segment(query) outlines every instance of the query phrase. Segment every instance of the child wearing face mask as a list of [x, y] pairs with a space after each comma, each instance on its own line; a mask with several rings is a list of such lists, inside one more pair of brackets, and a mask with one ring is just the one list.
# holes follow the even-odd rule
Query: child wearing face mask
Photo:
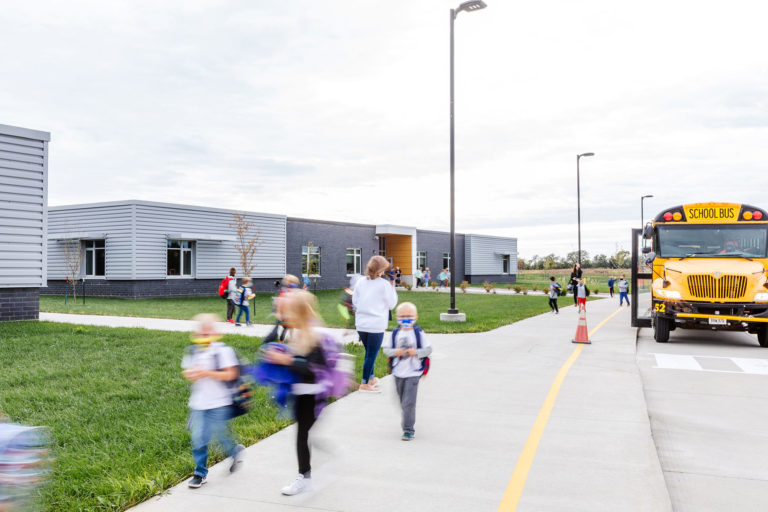
[[409, 302], [403, 302], [397, 307], [396, 312], [398, 326], [393, 332], [391, 337], [383, 348], [384, 355], [392, 358], [391, 364], [397, 392], [402, 410], [402, 440], [409, 441], [414, 438], [415, 410], [419, 382], [425, 371], [425, 359], [432, 353], [432, 348], [425, 334], [416, 323], [418, 317], [416, 305]]

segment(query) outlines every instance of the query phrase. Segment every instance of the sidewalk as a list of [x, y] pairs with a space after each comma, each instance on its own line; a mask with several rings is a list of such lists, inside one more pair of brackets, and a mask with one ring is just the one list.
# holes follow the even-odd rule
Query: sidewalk
[[[248, 448], [242, 470], [229, 476], [226, 462], [212, 468], [207, 485], [192, 491], [183, 483], [131, 510], [136, 512], [225, 510], [229, 512], [262, 511], [490, 511], [497, 511], [519, 457], [554, 378], [575, 347], [570, 342], [578, 319], [574, 307], [565, 307], [558, 316], [545, 314], [483, 334], [429, 335], [435, 349], [430, 375], [420, 384], [415, 441], [402, 443], [392, 378], [383, 378], [381, 395], [354, 393], [328, 407], [313, 431], [313, 492], [293, 497], [282, 496], [279, 489], [292, 481], [296, 474], [295, 431], [293, 425]], [[635, 329], [629, 328], [629, 311], [624, 309], [593, 336], [593, 345], [587, 345], [565, 379], [537, 451], [517, 511], [663, 511], [672, 510], [652, 438], [635, 353]], [[589, 302], [589, 328], [593, 328], [617, 308], [615, 300]], [[180, 321], [154, 321], [141, 327], [158, 328], [162, 325], [181, 329]], [[121, 319], [129, 324], [142, 324], [142, 319]]]
[[[164, 319], [158, 318], [112, 316], [54, 313], [40, 312], [39, 319], [45, 321], [74, 324], [113, 327], [140, 328], [158, 330], [185, 332], [193, 332], [196, 327], [196, 322], [191, 320]], [[232, 334], [259, 337], [264, 337], [272, 331], [275, 325], [257, 324], [237, 326], [226, 322], [217, 322], [218, 330], [224, 334]], [[343, 336], [351, 331], [344, 329], [331, 329], [348, 340], [350, 338]]]

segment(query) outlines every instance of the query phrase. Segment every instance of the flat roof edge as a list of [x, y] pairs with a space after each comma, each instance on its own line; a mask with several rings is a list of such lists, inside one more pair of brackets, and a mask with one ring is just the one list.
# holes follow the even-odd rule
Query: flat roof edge
[[142, 200], [122, 200], [120, 201], [115, 201], [52, 206], [47, 207], [49, 211], [60, 211], [74, 209], [82, 209], [121, 206], [130, 206], [135, 205], [161, 207], [175, 209], [199, 211], [204, 211], [220, 213], [243, 213], [271, 217], [282, 219], [287, 219], [286, 215], [245, 210], [227, 209], [192, 205], [173, 203], [158, 202]]
[[8, 125], [0, 124], [0, 134], [20, 137], [30, 139], [37, 140], [50, 141], [51, 137], [49, 132]]

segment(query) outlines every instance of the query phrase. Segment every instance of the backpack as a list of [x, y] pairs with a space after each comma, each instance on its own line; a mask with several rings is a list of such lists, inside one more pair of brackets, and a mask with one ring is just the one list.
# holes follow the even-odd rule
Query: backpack
[[[247, 367], [247, 363], [236, 354], [238, 361], [237, 370], [238, 368], [238, 376], [233, 380], [225, 382], [231, 393], [232, 399], [233, 418], [241, 416], [250, 411], [253, 406], [253, 402], [254, 382], [252, 377], [243, 369]], [[217, 351], [214, 355], [214, 362], [217, 370], [221, 369], [219, 362], [219, 355]]]
[[[429, 371], [431, 362], [429, 356], [420, 359], [422, 364], [421, 368], [422, 372], [422, 376], [426, 376]], [[422, 348], [421, 341], [421, 337], [422, 329], [418, 325], [414, 325], [414, 332], [416, 340], [416, 346], [417, 350]], [[395, 356], [387, 358], [388, 374], [391, 374], [393, 369]], [[400, 327], [393, 329], [392, 333], [393, 347], [395, 347], [398, 332], [399, 334]]]
[[325, 330], [320, 331], [322, 337], [320, 345], [326, 363], [325, 367], [317, 367], [313, 368], [315, 375], [316, 383], [323, 384], [325, 388], [324, 392], [317, 395], [320, 398], [325, 398], [332, 397], [339, 398], [345, 395], [351, 386], [354, 369], [354, 357], [349, 354], [340, 351], [338, 342], [334, 336]]
[[238, 303], [236, 303], [240, 306], [243, 306], [246, 298], [246, 290], [247, 288], [243, 285], [238, 288], [239, 298]]
[[230, 276], [226, 276], [220, 283], [218, 290], [218, 296], [226, 300], [228, 297], [228, 287], [229, 283], [233, 278]]

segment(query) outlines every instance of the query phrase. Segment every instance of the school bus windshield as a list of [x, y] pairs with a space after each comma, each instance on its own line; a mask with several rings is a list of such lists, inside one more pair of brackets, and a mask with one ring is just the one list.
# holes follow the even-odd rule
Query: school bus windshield
[[656, 227], [656, 251], [658, 256], [663, 258], [710, 257], [733, 257], [766, 258], [766, 241], [768, 230], [765, 225], [734, 226], [710, 225], [661, 225]]

